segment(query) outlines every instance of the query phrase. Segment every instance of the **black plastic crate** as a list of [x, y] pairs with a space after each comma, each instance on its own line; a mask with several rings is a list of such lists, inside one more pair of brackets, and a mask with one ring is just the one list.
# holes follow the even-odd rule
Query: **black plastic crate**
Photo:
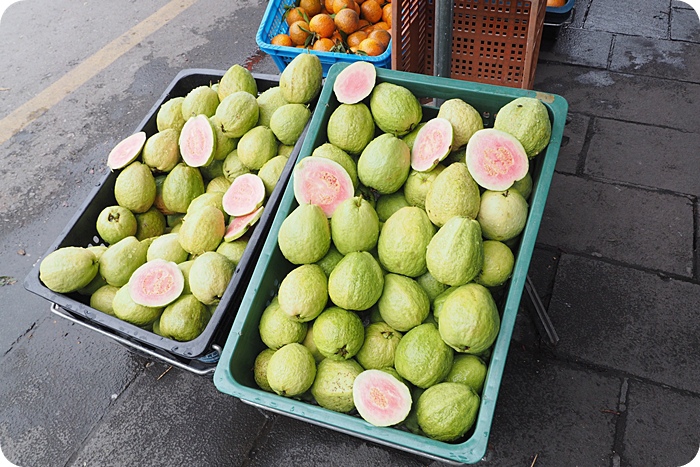
[[[51, 291], [39, 279], [39, 260], [33, 267], [24, 282], [25, 288], [53, 303], [51, 310], [55, 313], [115, 339], [119, 342], [147, 354], [190, 369], [205, 371], [208, 364], [213, 369], [230, 328], [268, 232], [286, 185], [290, 177], [306, 131], [305, 129], [287, 162], [275, 188], [266, 202], [262, 216], [250, 231], [248, 244], [229, 284], [207, 326], [200, 336], [188, 342], [180, 342], [163, 337], [89, 307], [89, 297], [76, 293], [62, 294]], [[114, 195], [114, 189], [117, 173], [109, 171], [101, 180], [41, 259], [58, 248], [69, 246], [85, 247], [104, 243], [97, 233], [96, 222], [101, 211], [106, 207], [117, 204]], [[185, 69], [178, 74], [133, 132], [143, 131], [149, 136], [157, 132], [156, 115], [161, 105], [169, 99], [185, 95], [194, 88], [218, 82], [226, 70], [194, 69]], [[279, 77], [274, 75], [253, 74], [260, 93], [279, 84]], [[106, 153], [103, 163], [107, 163]]]

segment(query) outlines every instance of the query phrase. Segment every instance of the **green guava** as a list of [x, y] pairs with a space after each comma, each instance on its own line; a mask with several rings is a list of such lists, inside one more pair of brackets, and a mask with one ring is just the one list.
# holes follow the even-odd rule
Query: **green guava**
[[289, 103], [284, 98], [280, 86], [275, 86], [264, 91], [257, 97], [257, 101], [259, 108], [259, 119], [257, 124], [263, 126], [270, 127], [270, 123], [272, 116], [277, 109]]
[[270, 359], [267, 366], [267, 375], [268, 383], [273, 391], [282, 396], [289, 397], [300, 395], [310, 389], [316, 376], [316, 363], [310, 351], [305, 347], [298, 343], [291, 343], [282, 347], [273, 354]]
[[114, 244], [109, 246], [100, 259], [99, 264], [99, 272], [108, 284], [115, 286], [120, 287], [126, 284], [134, 271], [139, 267], [146, 262], [148, 246], [150, 245], [139, 241], [133, 236], [129, 236]]
[[224, 135], [229, 138], [240, 138], [257, 124], [259, 116], [259, 110], [256, 98], [248, 92], [244, 91], [238, 91], [229, 95], [222, 100], [216, 110], [215, 117]]
[[208, 118], [213, 116], [219, 103], [218, 93], [208, 86], [198, 86], [188, 92], [181, 104], [181, 111], [185, 122], [191, 118], [203, 114]]
[[156, 120], [157, 128], [159, 132], [168, 129], [173, 129], [179, 132], [182, 128], [185, 122], [185, 120], [182, 114], [182, 103], [185, 98], [183, 97], [174, 97], [162, 104], [157, 113]]
[[441, 227], [452, 217], [459, 216], [475, 219], [478, 213], [480, 205], [480, 194], [478, 186], [471, 176], [465, 164], [461, 163], [455, 163], [444, 169], [433, 181], [426, 194], [425, 203], [425, 209], [430, 219], [436, 226]]
[[165, 129], [154, 134], [147, 139], [143, 148], [141, 156], [143, 163], [150, 167], [153, 171], [160, 172], [170, 172], [180, 161], [180, 153], [178, 145], [179, 130], [173, 129]]
[[116, 293], [113, 299], [112, 305], [115, 316], [124, 321], [137, 326], [144, 327], [152, 324], [155, 320], [159, 318], [163, 311], [163, 307], [151, 307], [140, 305], [134, 302], [130, 295], [128, 286], [122, 286]]
[[326, 255], [315, 263], [320, 266], [327, 277], [329, 277], [331, 273], [338, 263], [344, 256], [337, 250], [332, 243]]
[[396, 349], [394, 367], [401, 376], [418, 387], [427, 388], [443, 381], [451, 369], [453, 362], [453, 350], [442, 339], [437, 327], [431, 323], [426, 323], [415, 327], [404, 334]]
[[355, 251], [368, 251], [375, 247], [379, 236], [379, 220], [377, 214], [368, 201], [359, 196], [343, 200], [336, 208], [330, 221], [331, 237], [336, 248], [343, 255]]
[[281, 282], [278, 293], [280, 307], [291, 320], [306, 322], [313, 320], [325, 309], [328, 299], [327, 278], [321, 267], [315, 264], [306, 264], [298, 267], [289, 272]]
[[434, 181], [437, 177], [446, 167], [441, 164], [437, 164], [431, 171], [425, 172], [420, 172], [413, 170], [410, 171], [403, 188], [404, 195], [408, 205], [415, 206], [425, 210], [425, 202], [427, 194]]
[[307, 333], [308, 324], [305, 322], [294, 321], [289, 319], [287, 314], [281, 309], [278, 298], [276, 296], [270, 304], [266, 307], [261, 316], [258, 328], [261, 339], [266, 346], [272, 349], [276, 350], [289, 343], [299, 343], [303, 341]]
[[257, 174], [263, 182], [265, 189], [265, 194], [268, 198], [272, 193], [288, 161], [287, 157], [278, 155], [266, 162], [260, 169]]
[[455, 356], [452, 368], [444, 381], [464, 384], [472, 388], [476, 394], [481, 394], [486, 377], [488, 368], [485, 362], [479, 357], [475, 355], [465, 354]]
[[319, 363], [317, 367], [316, 377], [311, 388], [311, 392], [314, 398], [319, 405], [327, 409], [342, 413], [347, 413], [355, 408], [353, 397], [353, 384], [356, 377], [363, 372], [363, 368], [353, 359], [339, 361], [326, 358]]
[[178, 234], [178, 239], [183, 249], [192, 254], [199, 255], [205, 252], [211, 252], [217, 249], [223, 238], [226, 227], [223, 213], [216, 207], [208, 205], [186, 215]]
[[421, 395], [416, 404], [417, 421], [423, 432], [430, 438], [445, 442], [454, 441], [462, 437], [474, 424], [480, 405], [480, 398], [471, 388], [463, 384], [448, 382], [443, 382], [427, 389]]
[[154, 206], [150, 208], [150, 209], [143, 213], [139, 213], [134, 216], [137, 223], [137, 229], [135, 235], [139, 241], [162, 235], [165, 231], [166, 227], [166, 220], [164, 215]]
[[96, 223], [96, 227], [99, 235], [107, 244], [114, 244], [126, 237], [135, 235], [137, 230], [137, 223], [134, 214], [127, 208], [120, 206], [110, 206], [102, 210], [99, 215]]
[[519, 192], [515, 190], [509, 190], [497, 192], [487, 190], [482, 195], [479, 213], [477, 219], [481, 225], [482, 233], [485, 239], [494, 240], [505, 242], [514, 238], [521, 233], [525, 226], [527, 221], [528, 209], [528, 204]]
[[163, 183], [162, 192], [163, 202], [168, 210], [174, 213], [186, 213], [190, 203], [194, 199], [204, 193], [204, 183], [200, 171], [196, 168], [190, 167], [183, 163], [179, 163], [171, 172], [169, 172]]
[[182, 248], [178, 240], [178, 233], [171, 233], [162, 235], [155, 239], [148, 248], [147, 253], [147, 262], [156, 259], [162, 259], [173, 262], [177, 264], [187, 261], [189, 253]]
[[217, 305], [222, 297], [232, 277], [235, 270], [235, 265], [224, 256], [213, 251], [208, 251], [196, 257], [190, 269], [189, 280], [190, 289], [193, 295], [200, 301], [206, 305]]
[[239, 159], [237, 150], [233, 150], [232, 152], [228, 154], [224, 161], [222, 169], [225, 177], [232, 183], [238, 176], [248, 173], [250, 173], [250, 169]]
[[551, 137], [551, 124], [546, 106], [539, 99], [528, 97], [522, 97], [513, 100], [499, 109], [494, 122], [494, 128], [510, 134], [518, 139], [526, 151], [528, 158], [533, 158], [547, 146]]
[[217, 247], [216, 252], [221, 254], [225, 256], [230, 260], [236, 265], [238, 265], [242, 258], [248, 244], [248, 238], [241, 238], [228, 242], [223, 242]]
[[356, 104], [342, 104], [333, 111], [329, 119], [327, 127], [327, 133], [328, 141], [332, 144], [352, 155], [360, 154], [374, 137], [375, 129], [375, 125], [372, 114], [367, 106], [361, 102]]
[[362, 346], [364, 339], [364, 328], [361, 320], [356, 313], [334, 306], [326, 309], [313, 321], [313, 339], [319, 352], [328, 359], [335, 360], [346, 360], [355, 356]]
[[445, 343], [461, 353], [478, 354], [488, 349], [496, 340], [500, 327], [500, 319], [497, 307], [489, 290], [477, 283], [469, 283], [458, 288], [447, 297], [440, 312], [439, 323], [440, 334]]
[[385, 322], [376, 322], [368, 325], [365, 329], [364, 341], [362, 346], [355, 356], [356, 360], [365, 369], [382, 369], [386, 367], [394, 367], [394, 362], [395, 350], [403, 335]]
[[109, 315], [114, 316], [113, 303], [114, 297], [119, 289], [119, 287], [108, 285], [104, 285], [95, 291], [90, 297], [90, 307]]
[[319, 57], [315, 54], [303, 53], [296, 56], [285, 68], [280, 75], [279, 84], [283, 96], [286, 101], [290, 103], [306, 104], [312, 101], [320, 92], [323, 76], [322, 66]]
[[390, 194], [381, 195], [376, 202], [376, 210], [379, 221], [384, 222], [392, 215], [401, 208], [409, 206], [409, 204], [405, 198], [403, 189]]
[[270, 359], [275, 352], [275, 350], [268, 348], [266, 348], [258, 354], [255, 360], [253, 369], [255, 382], [263, 391], [273, 392], [271, 387], [269, 385], [267, 378], [267, 368]]
[[329, 295], [334, 304], [345, 309], [361, 311], [368, 309], [375, 304], [381, 295], [384, 284], [384, 277], [378, 262], [369, 252], [350, 252], [340, 260], [329, 276], [328, 287]]
[[165, 308], [159, 320], [159, 331], [162, 336], [182, 342], [190, 341], [198, 337], [205, 329], [210, 319], [210, 314], [206, 306], [198, 300], [194, 295], [187, 294], [181, 296], [176, 300]]
[[309, 264], [321, 260], [328, 251], [331, 243], [330, 226], [325, 214], [318, 206], [311, 204], [302, 204], [292, 211], [286, 219], [281, 224], [278, 235], [278, 245], [285, 258], [294, 264]]
[[382, 82], [375, 86], [370, 97], [370, 109], [377, 126], [384, 132], [399, 137], [407, 134], [415, 128], [422, 120], [422, 108], [417, 98], [407, 89], [401, 86], [387, 82]]
[[389, 194], [397, 191], [402, 187], [408, 176], [410, 169], [410, 151], [407, 145], [400, 139], [390, 134], [385, 133], [372, 140], [363, 150], [357, 164], [358, 178], [362, 184], [375, 190], [381, 194]]
[[228, 96], [239, 91], [243, 91], [248, 93], [253, 96], [257, 96], [257, 82], [249, 70], [238, 64], [233, 64], [226, 72], [218, 84], [217, 92], [219, 97], [219, 101], [223, 101]]
[[306, 105], [300, 104], [286, 104], [277, 109], [272, 116], [270, 122], [270, 128], [278, 140], [285, 145], [294, 145], [301, 135], [307, 123], [311, 116], [311, 112]]
[[141, 213], [147, 211], [153, 204], [156, 194], [156, 187], [155, 180], [148, 166], [137, 161], [131, 163], [120, 172], [115, 182], [114, 194], [118, 204], [130, 210], [134, 213]]
[[474, 279], [475, 282], [487, 287], [497, 287], [505, 283], [510, 277], [513, 271], [514, 263], [514, 256], [511, 250], [508, 246], [501, 242], [493, 240], [487, 240], [483, 242], [484, 258], [483, 266], [481, 271]]
[[275, 135], [271, 129], [263, 126], [257, 126], [245, 133], [240, 139], [237, 146], [237, 155], [241, 163], [242, 163], [251, 170], [258, 170], [267, 162], [277, 155], [277, 142]]
[[98, 273], [98, 259], [92, 252], [84, 248], [76, 247], [62, 247], [50, 253], [41, 261], [39, 271], [39, 277], [46, 287], [55, 292], [60, 293], [67, 293], [76, 291], [88, 285]]
[[384, 276], [384, 287], [381, 295], [377, 303], [382, 319], [389, 325], [399, 331], [407, 331], [421, 324], [426, 318], [430, 311], [430, 302], [426, 293], [416, 281], [406, 276], [391, 273]]
[[426, 293], [432, 305], [435, 298], [441, 294], [450, 287], [449, 286], [440, 282], [432, 276], [432, 275], [429, 271], [424, 274], [416, 278], [417, 283], [421, 286]]
[[422, 209], [415, 207], [404, 207], [395, 212], [384, 224], [379, 236], [377, 248], [379, 259], [382, 265], [387, 271], [412, 277], [418, 277], [427, 271], [425, 256], [426, 249], [435, 233], [435, 228], [426, 214]]
[[453, 98], [444, 102], [440, 107], [437, 117], [447, 119], [452, 125], [454, 133], [453, 149], [458, 149], [466, 145], [473, 134], [477, 131], [484, 128], [483, 121], [478, 111], [469, 104], [462, 100], [457, 98]]
[[482, 268], [484, 260], [484, 254], [480, 227], [477, 221], [464, 217], [452, 217], [438, 231], [432, 238], [426, 249], [426, 261], [427, 269], [437, 281], [452, 286], [458, 286], [471, 281], [478, 275]]

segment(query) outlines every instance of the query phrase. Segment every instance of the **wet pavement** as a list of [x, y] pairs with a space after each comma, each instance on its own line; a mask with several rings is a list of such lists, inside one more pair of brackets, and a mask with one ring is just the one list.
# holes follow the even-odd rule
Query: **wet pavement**
[[[529, 273], [543, 299], [561, 340], [555, 347], [541, 339], [529, 315], [522, 309], [516, 323], [483, 466], [678, 466], [688, 464], [700, 447], [700, 279], [699, 226], [700, 166], [700, 22], [695, 11], [682, 1], [577, 0], [572, 24], [542, 44], [534, 89], [562, 95], [569, 102], [569, 117]], [[23, 290], [22, 281], [104, 173], [106, 152], [135, 127], [179, 70], [192, 67], [224, 69], [234, 63], [251, 62], [253, 71], [277, 73], [271, 58], [257, 56], [254, 36], [265, 9], [265, 2], [181, 1], [192, 4], [77, 86], [61, 88], [66, 97], [46, 109], [39, 105], [29, 120], [0, 145], [0, 320], [0, 445], [5, 456], [19, 466], [220, 466], [329, 465], [439, 466], [438, 462], [253, 408], [216, 390], [209, 376], [198, 376], [135, 354], [116, 342], [50, 314], [47, 301]], [[25, 0], [10, 7], [0, 22], [0, 98], [0, 132], [18, 108], [135, 25], [179, 2], [158, 1], [105, 3]]]

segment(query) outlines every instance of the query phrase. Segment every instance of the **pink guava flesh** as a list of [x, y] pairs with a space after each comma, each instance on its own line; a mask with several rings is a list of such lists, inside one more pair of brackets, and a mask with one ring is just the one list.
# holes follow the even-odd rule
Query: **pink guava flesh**
[[449, 120], [442, 118], [433, 118], [427, 122], [419, 131], [414, 142], [411, 154], [411, 167], [415, 170], [421, 172], [430, 171], [449, 154], [452, 148], [453, 140], [453, 128]]
[[315, 204], [322, 209], [327, 218], [331, 217], [337, 206], [343, 201], [354, 196], [354, 190], [352, 181], [346, 170], [338, 163], [329, 159], [313, 157], [306, 157], [299, 162], [294, 170], [294, 182], [293, 187], [296, 200], [300, 204]]
[[213, 159], [215, 154], [216, 136], [209, 120], [205, 115], [199, 115], [189, 119], [182, 128], [179, 139], [180, 152], [185, 163], [191, 167], [200, 167], [209, 165]]
[[382, 427], [395, 425], [403, 421], [410, 412], [412, 400], [408, 387], [393, 376], [380, 370], [366, 370], [356, 377], [353, 386], [353, 399], [356, 407], [362, 418], [373, 425]]
[[264, 207], [261, 206], [253, 212], [247, 215], [239, 217], [233, 217], [230, 221], [224, 234], [224, 240], [229, 242], [240, 238], [252, 226], [259, 220], [263, 212]]
[[374, 87], [376, 80], [376, 69], [372, 63], [361, 61], [353, 63], [342, 70], [337, 76], [334, 83], [333, 89], [337, 99], [340, 103], [351, 104], [358, 103], [370, 95]]
[[174, 262], [170, 262], [162, 259], [156, 259], [148, 262], [139, 267], [132, 275], [128, 284], [130, 296], [134, 302], [142, 306], [155, 307], [162, 307], [167, 305], [174, 301], [181, 295], [184, 288], [184, 277], [182, 272]]
[[502, 191], [511, 187], [514, 182], [523, 178], [527, 174], [529, 167], [527, 155], [522, 145], [516, 138], [505, 132], [494, 129], [483, 129], [475, 132], [468, 142], [466, 150], [466, 163], [470, 173], [477, 184], [488, 190], [497, 191]]
[[235, 178], [233, 182], [223, 196], [222, 202], [225, 212], [232, 216], [237, 217], [244, 216], [253, 212], [261, 206], [265, 197], [265, 187], [261, 178], [254, 174], [244, 174]]
[[118, 143], [109, 153], [107, 163], [111, 170], [116, 170], [125, 167], [138, 158], [147, 138], [146, 133], [142, 131], [131, 135]]

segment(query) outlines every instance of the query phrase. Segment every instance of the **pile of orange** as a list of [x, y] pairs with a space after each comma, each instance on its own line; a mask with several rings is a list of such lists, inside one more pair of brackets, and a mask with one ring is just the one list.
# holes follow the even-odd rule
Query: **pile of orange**
[[275, 45], [313, 49], [319, 51], [350, 53], [372, 56], [378, 56], [385, 52], [391, 38], [391, 0], [299, 0], [297, 6], [287, 8], [284, 19], [289, 26], [289, 34], [279, 34], [272, 38], [271, 43]]

